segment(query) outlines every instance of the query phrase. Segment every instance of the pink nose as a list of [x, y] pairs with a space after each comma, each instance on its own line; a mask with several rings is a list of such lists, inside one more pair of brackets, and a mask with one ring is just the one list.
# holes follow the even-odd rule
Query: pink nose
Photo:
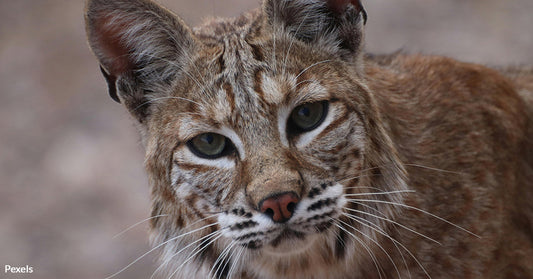
[[271, 217], [274, 222], [281, 223], [285, 222], [291, 218], [296, 207], [299, 201], [298, 195], [293, 192], [287, 192], [279, 194], [269, 197], [263, 200], [259, 203], [259, 207], [261, 212]]

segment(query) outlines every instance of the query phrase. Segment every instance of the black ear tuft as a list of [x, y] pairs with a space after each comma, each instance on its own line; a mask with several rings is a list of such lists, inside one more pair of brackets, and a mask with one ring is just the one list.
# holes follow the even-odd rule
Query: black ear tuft
[[326, 0], [327, 4], [329, 8], [333, 11], [338, 14], [343, 14], [349, 6], [349, 5], [353, 6], [355, 10], [359, 12], [362, 15], [364, 22], [365, 25], [367, 21], [367, 14], [360, 0]]
[[363, 43], [363, 28], [367, 18], [367, 14], [359, 0], [265, 0], [264, 12], [269, 25], [278, 30], [281, 26], [282, 32], [286, 32], [300, 40], [336, 53], [342, 57], [351, 60], [357, 60], [360, 56]]

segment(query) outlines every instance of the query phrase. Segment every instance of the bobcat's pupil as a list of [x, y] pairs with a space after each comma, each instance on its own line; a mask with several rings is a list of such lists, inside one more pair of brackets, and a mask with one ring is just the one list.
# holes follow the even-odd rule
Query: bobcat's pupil
[[228, 146], [226, 137], [218, 134], [212, 133], [205, 133], [195, 137], [187, 143], [189, 147], [193, 153], [200, 157], [212, 159], [220, 157], [227, 154], [225, 151], [228, 151]]
[[215, 137], [211, 134], [207, 134], [200, 137], [201, 142], [202, 141], [208, 144], [208, 145], [212, 145], [215, 139]]
[[289, 125], [298, 132], [305, 132], [310, 131], [318, 127], [323, 121], [327, 113], [327, 108], [328, 103], [324, 101], [322, 102], [317, 102], [304, 104], [299, 106], [294, 109], [290, 116]]
[[310, 111], [309, 107], [305, 106], [307, 107], [302, 107], [298, 112], [298, 116], [301, 117], [307, 117], [307, 119], [310, 115]]

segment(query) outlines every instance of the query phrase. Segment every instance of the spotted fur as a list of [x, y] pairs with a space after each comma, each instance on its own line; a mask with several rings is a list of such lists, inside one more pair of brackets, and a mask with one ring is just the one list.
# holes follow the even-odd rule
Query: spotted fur
[[[385, 56], [364, 55], [362, 45], [366, 13], [358, 0], [265, 0], [262, 8], [233, 19], [215, 19], [193, 30], [171, 12], [148, 0], [89, 0], [86, 13], [88, 40], [102, 67], [113, 98], [123, 103], [134, 117], [141, 132], [146, 151], [146, 167], [152, 189], [152, 241], [162, 254], [159, 271], [172, 278], [533, 278], [533, 212], [530, 200], [533, 196], [532, 99], [532, 74], [526, 70], [508, 70], [508, 79], [494, 70], [441, 57], [397, 55]], [[318, 127], [303, 133], [291, 133], [287, 118], [298, 105], [322, 101], [328, 101], [327, 115]], [[219, 158], [201, 158], [190, 149], [188, 141], [204, 132], [225, 135], [236, 151]], [[276, 194], [289, 192], [299, 198], [288, 221], [279, 223], [260, 210], [261, 202]]]

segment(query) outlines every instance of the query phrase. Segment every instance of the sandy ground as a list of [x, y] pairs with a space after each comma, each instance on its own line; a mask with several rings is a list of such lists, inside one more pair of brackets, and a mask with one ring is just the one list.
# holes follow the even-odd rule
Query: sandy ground
[[[82, 0], [0, 0], [0, 268], [0, 278], [103, 278], [119, 270], [148, 250], [147, 226], [143, 223], [117, 238], [112, 236], [150, 215], [149, 190], [143, 168], [143, 152], [138, 136], [126, 111], [107, 96], [105, 83], [85, 41]], [[445, 55], [468, 61], [492, 65], [517, 64], [533, 64], [533, 0], [366, 0], [369, 16], [367, 35], [367, 49], [378, 53], [399, 50]], [[241, 0], [166, 0], [161, 2], [182, 16], [189, 23], [196, 24], [206, 16], [232, 16], [259, 5], [259, 1]], [[148, 278], [157, 267], [154, 256], [147, 256], [115, 278]], [[27, 275], [4, 275], [4, 265], [33, 267], [34, 273]]]

